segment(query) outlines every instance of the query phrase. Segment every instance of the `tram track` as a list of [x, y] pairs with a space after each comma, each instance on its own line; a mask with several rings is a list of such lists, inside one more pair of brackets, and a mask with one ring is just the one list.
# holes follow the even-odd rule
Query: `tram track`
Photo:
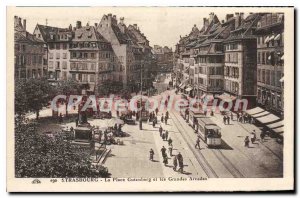
[[[225, 168], [234, 178], [243, 178], [245, 177], [236, 167], [224, 154], [221, 150], [221, 149], [216, 148], [214, 149], [209, 149], [211, 153], [215, 154], [214, 155], [218, 160]], [[219, 177], [216, 173], [212, 167], [201, 152], [195, 152], [193, 148], [193, 147], [190, 146], [190, 142], [192, 142], [195, 140], [192, 140], [190, 136], [187, 135], [187, 131], [184, 128], [179, 120], [177, 115], [176, 114], [172, 112], [173, 116], [176, 118], [177, 122], [174, 122], [176, 126], [183, 136], [185, 140], [188, 144], [193, 153], [194, 153], [196, 157], [198, 153], [202, 158], [204, 162], [204, 164], [198, 159], [197, 160], [201, 166], [202, 168], [205, 163], [205, 165], [209, 168], [208, 169], [214, 173], [215, 177]], [[178, 123], [180, 124], [182, 128], [185, 132], [183, 135], [182, 131], [178, 128]], [[207, 170], [203, 170], [206, 172], [207, 172]]]
[[217, 178], [219, 177], [211, 166], [201, 152], [195, 152], [193, 146], [190, 142], [193, 142], [190, 137], [185, 134], [182, 130], [186, 131], [185, 130], [183, 126], [177, 117], [173, 112], [170, 112], [176, 120], [176, 122], [174, 119], [174, 123], [177, 129], [178, 129], [182, 136], [185, 141], [194, 155], [199, 164], [200, 165], [207, 176], [209, 178]]

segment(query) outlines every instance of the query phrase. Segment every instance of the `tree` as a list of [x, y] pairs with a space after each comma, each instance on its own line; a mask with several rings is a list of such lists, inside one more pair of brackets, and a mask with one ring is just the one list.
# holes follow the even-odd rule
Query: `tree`
[[47, 106], [53, 95], [53, 87], [48, 83], [47, 79], [43, 78], [44, 79], [35, 79], [31, 78], [33, 79], [21, 80], [16, 82], [15, 89], [15, 113], [19, 115], [24, 115], [26, 112], [31, 111], [36, 113], [37, 120], [39, 116], [39, 112], [43, 107]]
[[94, 168], [91, 163], [89, 150], [72, 144], [68, 141], [64, 141], [60, 136], [50, 137], [38, 134], [36, 130], [36, 124], [32, 123], [16, 122], [15, 129], [15, 177], [20, 178], [50, 178], [81, 177], [109, 177], [110, 175], [106, 167], [100, 166], [98, 168]]
[[67, 107], [68, 103], [68, 99], [70, 95], [75, 95], [80, 94], [81, 88], [81, 84], [74, 80], [63, 80], [58, 82], [57, 93], [58, 94], [62, 95], [66, 95], [67, 96], [66, 105], [66, 116], [68, 116], [68, 109]]

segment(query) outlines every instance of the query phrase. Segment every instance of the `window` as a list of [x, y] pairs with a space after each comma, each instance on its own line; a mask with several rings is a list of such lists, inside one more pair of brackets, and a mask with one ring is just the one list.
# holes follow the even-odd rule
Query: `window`
[[95, 75], [94, 74], [90, 74], [90, 82], [95, 82]]
[[72, 78], [71, 76], [72, 80], [76, 80], [76, 74], [72, 74]]
[[84, 53], [84, 58], [88, 58], [88, 53]]
[[87, 82], [88, 80], [88, 75], [86, 74], [82, 74], [83, 79], [82, 80], [83, 82]]
[[67, 61], [63, 61], [62, 64], [63, 69], [67, 69]]
[[257, 77], [257, 81], [260, 82], [261, 80], [261, 69], [258, 69]]
[[58, 42], [56, 45], [56, 49], [60, 49], [60, 44]]
[[67, 78], [67, 72], [65, 71], [63, 71], [62, 74], [63, 79], [66, 80]]
[[265, 83], [265, 70], [262, 70], [262, 83]]
[[49, 48], [50, 50], [54, 49], [54, 44], [52, 43], [49, 44]]
[[76, 58], [76, 54], [77, 56], [76, 52], [72, 52], [72, 58]]
[[90, 66], [90, 70], [95, 70], [95, 64], [93, 62]]
[[273, 70], [271, 71], [270, 80], [271, 82], [269, 83], [273, 86], [275, 86], [275, 72]]
[[91, 58], [94, 59], [95, 57], [95, 53], [91, 53]]
[[60, 59], [60, 53], [56, 53], [56, 59]]
[[67, 59], [67, 53], [63, 53], [63, 59]]
[[53, 53], [49, 53], [49, 59], [53, 59]]
[[262, 52], [262, 64], [266, 64], [265, 57], [265, 52]]
[[63, 49], [67, 49], [67, 44], [65, 42], [63, 45]]
[[70, 69], [72, 70], [76, 70], [76, 63], [72, 62], [70, 64]]
[[258, 52], [257, 57], [257, 63], [260, 64], [261, 63], [260, 59], [261, 61], [261, 52]]
[[49, 69], [53, 69], [53, 61], [49, 61], [48, 66]]
[[281, 71], [277, 71], [276, 81], [276, 85], [277, 87], [281, 87], [281, 83], [280, 80], [282, 76]]
[[25, 52], [26, 51], [26, 47], [23, 43], [22, 47], [22, 51]]
[[60, 62], [58, 60], [56, 63], [56, 69], [60, 69]]

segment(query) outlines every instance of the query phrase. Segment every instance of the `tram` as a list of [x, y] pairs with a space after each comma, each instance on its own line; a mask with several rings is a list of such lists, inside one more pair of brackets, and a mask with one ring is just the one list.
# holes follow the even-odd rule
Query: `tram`
[[221, 146], [221, 133], [220, 129], [222, 129], [214, 123], [210, 118], [206, 117], [200, 117], [202, 118], [197, 118], [198, 132], [199, 136], [205, 141], [208, 147], [216, 147]]
[[191, 127], [197, 131], [198, 128], [197, 123], [197, 118], [204, 117], [203, 113], [199, 110], [190, 110], [189, 112], [189, 116], [188, 121]]

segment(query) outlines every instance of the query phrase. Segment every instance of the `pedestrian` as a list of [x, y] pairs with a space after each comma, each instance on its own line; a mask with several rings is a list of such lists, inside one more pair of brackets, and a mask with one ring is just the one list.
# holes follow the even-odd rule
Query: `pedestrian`
[[196, 141], [195, 148], [197, 148], [198, 147], [201, 151], [200, 144], [200, 138], [198, 137]]
[[173, 140], [170, 138], [168, 140], [168, 145], [171, 145]]
[[212, 110], [210, 114], [212, 116], [214, 116], [214, 112]]
[[117, 117], [119, 117], [119, 110], [117, 110], [116, 113], [117, 113]]
[[164, 121], [164, 114], [162, 114], [161, 119], [161, 123], [165, 122]]
[[178, 165], [177, 161], [177, 157], [176, 154], [173, 158], [173, 170], [176, 171], [177, 169], [177, 165]]
[[264, 142], [265, 132], [263, 130], [260, 134], [260, 138], [261, 142]]
[[165, 139], [167, 142], [168, 138], [169, 132], [166, 130], [165, 135]]
[[159, 129], [160, 137], [162, 137], [162, 135], [163, 129], [161, 125]]
[[243, 146], [248, 147], [249, 147], [249, 141], [250, 143], [249, 136], [246, 136], [244, 141], [245, 145]]
[[177, 156], [179, 166], [179, 170], [182, 174], [183, 173], [183, 169], [184, 167], [183, 162], [183, 158], [181, 154], [180, 155], [180, 151], [179, 154]]
[[149, 158], [152, 162], [154, 158], [154, 152], [152, 148], [150, 150], [150, 158]]
[[169, 113], [170, 112], [166, 111], [166, 116], [168, 120], [169, 117]]
[[223, 117], [223, 122], [226, 126], [226, 121], [227, 119], [225, 115]]
[[233, 113], [231, 111], [231, 116], [230, 114], [231, 117], [232, 122], [233, 120]]
[[171, 144], [170, 143], [168, 148], [170, 156], [170, 157], [174, 156], [172, 154], [173, 149], [173, 145]]
[[238, 121], [242, 123], [242, 118], [243, 120], [242, 114], [240, 117], [239, 115]]
[[76, 118], [75, 123], [76, 123], [76, 127], [78, 127], [78, 118]]
[[165, 155], [163, 158], [163, 162], [166, 167], [168, 163], [168, 157]]
[[230, 122], [230, 118], [227, 114], [227, 123], [229, 126]]
[[167, 116], [165, 116], [165, 125], [167, 125], [167, 120], [168, 120]]
[[166, 137], [165, 133], [162, 133], [162, 139], [164, 142], [165, 139], [165, 135]]
[[239, 111], [237, 114], [237, 121], [239, 122], [240, 115]]
[[207, 116], [207, 110], [205, 110], [204, 113], [205, 116]]
[[153, 121], [152, 124], [153, 128], [155, 128], [155, 121]]
[[156, 115], [157, 115], [159, 110], [158, 109], [158, 108], [155, 109]]
[[164, 146], [161, 148], [161, 152], [163, 157], [166, 156], [166, 148]]
[[252, 145], [256, 140], [256, 136], [255, 129], [251, 134], [251, 139]]
[[61, 112], [59, 115], [59, 123], [62, 123], [63, 121], [63, 117]]

